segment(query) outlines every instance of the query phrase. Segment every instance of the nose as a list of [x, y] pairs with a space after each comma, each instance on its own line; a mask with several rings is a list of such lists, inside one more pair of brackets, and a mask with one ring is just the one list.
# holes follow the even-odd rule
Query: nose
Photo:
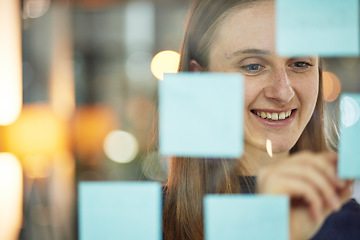
[[295, 93], [291, 85], [290, 78], [289, 80], [288, 75], [285, 69], [279, 69], [275, 71], [274, 71], [269, 80], [269, 84], [264, 88], [264, 91], [265, 97], [273, 100], [276, 101], [281, 104], [285, 104], [291, 101], [295, 94]]

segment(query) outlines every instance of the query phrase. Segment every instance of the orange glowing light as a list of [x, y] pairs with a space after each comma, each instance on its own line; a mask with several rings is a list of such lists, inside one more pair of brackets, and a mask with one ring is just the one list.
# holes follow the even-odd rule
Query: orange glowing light
[[44, 155], [39, 154], [37, 155], [28, 155], [22, 158], [22, 160], [24, 171], [27, 177], [28, 178], [35, 179], [46, 178], [50, 176], [50, 171], [51, 165], [49, 157]]
[[151, 71], [156, 78], [163, 81], [163, 77], [164, 73], [177, 73], [180, 59], [180, 54], [174, 51], [167, 50], [165, 51], [159, 52], [159, 53], [155, 55], [151, 63]]
[[333, 73], [324, 71], [323, 74], [323, 94], [325, 101], [330, 102], [332, 102], [337, 99], [341, 91], [341, 84], [339, 78], [334, 74]]
[[43, 104], [29, 104], [24, 106], [23, 110], [17, 120], [11, 125], [4, 127], [2, 136], [4, 148], [8, 151], [11, 152], [20, 157], [33, 156], [37, 155], [52, 156], [53, 154], [66, 148], [67, 143], [66, 138], [67, 130], [65, 124], [56, 117], [50, 106]]
[[75, 152], [84, 165], [97, 166], [100, 162], [103, 152], [103, 143], [106, 136], [109, 132], [117, 128], [119, 124], [115, 113], [113, 109], [108, 106], [104, 105], [90, 105], [86, 106], [82, 106], [77, 108], [72, 124], [73, 128], [72, 135], [73, 133], [73, 143]]

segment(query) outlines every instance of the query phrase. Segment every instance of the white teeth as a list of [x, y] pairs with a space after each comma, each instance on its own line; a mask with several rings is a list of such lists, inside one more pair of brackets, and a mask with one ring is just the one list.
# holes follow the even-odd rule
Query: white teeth
[[286, 115], [285, 112], [281, 112], [279, 115], [279, 119], [282, 120], [284, 120]]
[[276, 113], [272, 113], [272, 120], [278, 120], [279, 119], [279, 115]]
[[292, 111], [293, 110], [290, 110], [286, 112], [286, 117], [289, 117], [291, 115]]
[[267, 119], [275, 121], [282, 120], [286, 119], [287, 118], [291, 115], [292, 111], [293, 110], [288, 110], [290, 111], [277, 113], [263, 112], [259, 112], [257, 111], [255, 112], [258, 116], [264, 118], [262, 119]]

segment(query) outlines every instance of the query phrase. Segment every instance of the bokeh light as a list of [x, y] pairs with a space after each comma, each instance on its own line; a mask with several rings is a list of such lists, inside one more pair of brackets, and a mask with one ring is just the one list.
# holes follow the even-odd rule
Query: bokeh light
[[23, 189], [22, 168], [20, 163], [16, 157], [12, 154], [8, 153], [0, 153], [0, 195], [1, 193], [0, 202], [0, 239], [18, 239], [22, 221], [22, 195]]
[[332, 102], [338, 98], [341, 91], [341, 84], [339, 78], [333, 73], [324, 71], [323, 74], [323, 94], [325, 101], [330, 102]]
[[160, 80], [163, 80], [164, 73], [175, 73], [179, 70], [178, 69], [180, 58], [180, 54], [174, 51], [167, 50], [165, 51], [159, 52], [159, 53], [155, 55], [151, 63], [151, 71], [156, 78]]
[[42, 16], [46, 13], [49, 8], [50, 4], [50, 0], [24, 0], [24, 5], [23, 10], [24, 8], [24, 13], [25, 17], [30, 18], [38, 18]]
[[50, 106], [45, 104], [28, 104], [23, 106], [23, 110], [17, 120], [12, 124], [3, 128], [2, 134], [4, 147], [6, 151], [11, 152], [20, 157], [24, 157], [28, 155], [37, 155], [39, 154], [47, 156], [52, 156], [56, 153], [66, 148], [67, 144], [67, 128], [64, 122], [60, 121], [53, 112]]
[[103, 155], [103, 149], [102, 145], [107, 134], [111, 131], [119, 128], [120, 123], [117, 118], [115, 111], [109, 106], [101, 104], [94, 105], [85, 105], [77, 107], [74, 118], [72, 122], [73, 132], [72, 130], [73, 144], [76, 156], [83, 166], [98, 167], [101, 163]]
[[134, 159], [138, 152], [138, 145], [137, 141], [134, 136], [129, 133], [124, 131], [117, 130], [109, 133], [106, 137], [104, 143], [104, 151], [108, 158], [115, 162], [122, 163], [128, 163], [132, 161]]
[[341, 117], [342, 124], [346, 127], [350, 127], [354, 125], [359, 119], [360, 115], [360, 108], [357, 102], [352, 98], [351, 97], [345, 96], [341, 101], [340, 105]]
[[15, 121], [21, 112], [22, 102], [22, 63], [21, 59], [22, 55], [21, 50], [21, 24], [20, 19], [21, 19], [19, 10], [20, 8], [20, 1], [0, 1], [0, 80], [0, 125], [8, 125]]
[[49, 157], [46, 156], [41, 154], [36, 154], [38, 155], [29, 155], [22, 158], [23, 165], [25, 174], [27, 178], [34, 179], [48, 178], [49, 177], [51, 173], [50, 172], [51, 163], [50, 162]]

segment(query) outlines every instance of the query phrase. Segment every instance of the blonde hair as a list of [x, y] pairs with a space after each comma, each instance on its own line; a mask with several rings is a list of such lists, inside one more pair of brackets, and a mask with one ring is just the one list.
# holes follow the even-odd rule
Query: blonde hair
[[[163, 213], [163, 227], [165, 239], [170, 240], [174, 239], [178, 240], [193, 239], [198, 240], [203, 239], [203, 215], [202, 200], [204, 195], [210, 193], [240, 193], [240, 175], [245, 176], [246, 174], [245, 169], [237, 159], [221, 159], [187, 158], [173, 157], [170, 164], [170, 170], [168, 180], [166, 187], [166, 194]], [[195, 0], [192, 5], [180, 52], [181, 56], [179, 71], [190, 71], [189, 61], [193, 59], [197, 61], [204, 69], [208, 68], [209, 61], [208, 56], [212, 41], [219, 25], [228, 14], [235, 9], [239, 9], [263, 0]], [[319, 94], [314, 112], [310, 120], [298, 141], [291, 150], [292, 153], [303, 149], [308, 149], [314, 151], [321, 151], [327, 149], [325, 140], [323, 118], [324, 114], [323, 110], [322, 87], [322, 68], [319, 66]]]

